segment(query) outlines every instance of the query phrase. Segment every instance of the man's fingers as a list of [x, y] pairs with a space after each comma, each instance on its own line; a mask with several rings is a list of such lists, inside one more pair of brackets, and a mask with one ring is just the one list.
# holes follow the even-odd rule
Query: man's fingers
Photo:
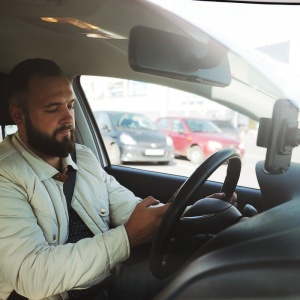
[[160, 201], [156, 199], [151, 196], [146, 197], [148, 198], [143, 199], [141, 203], [147, 207], [154, 205], [156, 205], [160, 203]]
[[229, 200], [229, 203], [234, 204], [234, 206], [237, 206], [237, 193], [236, 195], [235, 191]]
[[[225, 198], [225, 193], [221, 192], [223, 193], [216, 193], [209, 196], [206, 198], [214, 198], [221, 199], [221, 200]], [[237, 194], [234, 192], [228, 201], [229, 203], [235, 205], [233, 206], [237, 206]]]
[[221, 199], [225, 198], [225, 193], [215, 193], [209, 196], [206, 197], [208, 198], [214, 198]]

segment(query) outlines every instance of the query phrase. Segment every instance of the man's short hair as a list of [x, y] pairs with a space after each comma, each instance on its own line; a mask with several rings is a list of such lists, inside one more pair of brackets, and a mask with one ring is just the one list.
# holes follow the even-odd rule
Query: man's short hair
[[64, 74], [60, 67], [56, 63], [52, 61], [47, 59], [37, 58], [28, 59], [21, 62], [14, 67], [8, 75], [7, 88], [7, 93], [8, 99], [10, 104], [15, 104], [19, 106], [23, 109], [26, 109], [26, 94], [28, 91], [28, 84], [31, 79], [35, 77], [59, 76], [63, 76]]

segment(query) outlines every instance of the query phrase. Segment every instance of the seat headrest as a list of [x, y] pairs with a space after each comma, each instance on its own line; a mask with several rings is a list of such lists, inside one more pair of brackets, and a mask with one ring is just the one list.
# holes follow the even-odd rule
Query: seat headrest
[[6, 86], [7, 74], [1, 73], [0, 74], [0, 126], [12, 125], [15, 124], [11, 117], [11, 116], [9, 112], [9, 107], [8, 100], [6, 94]]

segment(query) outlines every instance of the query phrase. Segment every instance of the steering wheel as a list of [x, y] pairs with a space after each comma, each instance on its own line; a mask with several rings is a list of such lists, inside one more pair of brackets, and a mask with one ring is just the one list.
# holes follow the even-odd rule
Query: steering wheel
[[[193, 197], [197, 190], [200, 189], [210, 176], [218, 167], [227, 162], [228, 162], [227, 170], [227, 174], [222, 187], [221, 191], [227, 195], [225, 200], [229, 200], [235, 189], [240, 175], [241, 165], [241, 159], [239, 154], [233, 149], [227, 148], [219, 151], [213, 154], [204, 161], [185, 182], [176, 193], [169, 208], [161, 222], [156, 235], [152, 243], [149, 259], [150, 269], [154, 276], [161, 279], [165, 278], [177, 271], [178, 267], [170, 263], [165, 259], [169, 242], [174, 232], [174, 228], [178, 228], [177, 226], [182, 215], [189, 202]], [[224, 203], [223, 199], [218, 201], [220, 201]]]

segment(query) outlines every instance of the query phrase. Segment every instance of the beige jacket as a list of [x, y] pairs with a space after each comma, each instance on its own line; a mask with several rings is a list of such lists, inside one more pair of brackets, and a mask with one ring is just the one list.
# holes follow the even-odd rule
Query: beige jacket
[[68, 299], [66, 291], [75, 287], [82, 288], [98, 283], [108, 276], [109, 270], [128, 258], [130, 253], [129, 241], [123, 224], [127, 221], [135, 206], [140, 200], [104, 171], [94, 155], [87, 147], [77, 144], [77, 165], [73, 162], [70, 156], [65, 159], [64, 164], [72, 165], [77, 171], [75, 189], [71, 205], [81, 217], [95, 235], [93, 238], [81, 240], [75, 244], [65, 244], [68, 237], [68, 217], [66, 201], [63, 191], [63, 183], [52, 178], [58, 171], [27, 149], [17, 135], [7, 137], [0, 145], [0, 299], [6, 299], [14, 288], [19, 294], [34, 299]]

